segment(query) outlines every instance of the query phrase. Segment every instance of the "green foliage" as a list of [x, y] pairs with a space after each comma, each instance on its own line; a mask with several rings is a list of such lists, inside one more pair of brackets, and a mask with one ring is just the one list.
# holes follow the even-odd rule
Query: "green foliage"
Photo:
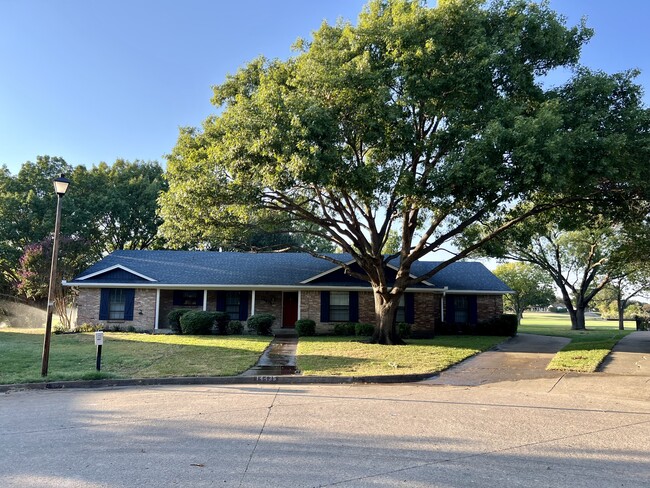
[[220, 335], [227, 335], [229, 332], [229, 328], [230, 318], [228, 313], [224, 312], [211, 312], [217, 330]]
[[206, 335], [211, 334], [215, 321], [214, 313], [212, 312], [191, 310], [184, 314], [180, 318], [180, 324], [183, 334], [192, 335]]
[[183, 332], [182, 330], [180, 321], [182, 316], [191, 311], [191, 309], [175, 309], [169, 312], [167, 317], [169, 325], [171, 329], [174, 333], [180, 334]]
[[398, 323], [398, 328], [399, 336], [404, 339], [407, 339], [411, 337], [411, 328], [412, 328], [411, 324], [403, 322], [399, 322], [401, 323]]
[[301, 319], [297, 321], [295, 325], [298, 336], [314, 336], [316, 333], [316, 324], [314, 320], [308, 319]]
[[[168, 192], [161, 197], [161, 213], [165, 219], [163, 230], [176, 246], [220, 243], [226, 231], [233, 235], [247, 227], [263, 228], [269, 220], [298, 233], [324, 239], [348, 253], [364, 271], [354, 277], [371, 282], [384, 301], [398, 300], [403, 289], [429, 278], [446, 265], [463, 258], [520, 221], [568, 202], [623, 199], [649, 171], [637, 162], [647, 160], [648, 114], [642, 108], [640, 87], [633, 83], [634, 72], [613, 76], [580, 70], [569, 83], [556, 89], [546, 89], [539, 79], [556, 68], [572, 68], [578, 61], [581, 47], [593, 34], [584, 24], [571, 28], [544, 3], [516, 0], [501, 2], [445, 1], [430, 9], [423, 1], [373, 0], [360, 15], [357, 23], [323, 24], [292, 58], [287, 61], [256, 59], [215, 87], [213, 101], [218, 111], [203, 122], [203, 129], [183, 128], [167, 162]], [[450, 258], [423, 276], [411, 276], [412, 261], [445, 247], [479, 221], [485, 225]], [[402, 253], [396, 281], [389, 285], [382, 251], [384, 247]], [[397, 343], [396, 326], [377, 331], [378, 342]], [[390, 237], [398, 228], [401, 239], [397, 246]]]
[[242, 335], [244, 332], [244, 326], [241, 321], [237, 320], [232, 320], [228, 322], [227, 329], [227, 333], [233, 335]]
[[357, 323], [354, 325], [355, 335], [358, 336], [371, 336], [374, 334], [375, 328], [374, 324], [362, 323]]
[[504, 295], [504, 304], [506, 308], [512, 310], [520, 318], [527, 307], [545, 307], [551, 304], [554, 299], [554, 290], [551, 279], [549, 274], [540, 268], [527, 263], [515, 262], [500, 264], [493, 273], [517, 294], [512, 294]]
[[247, 322], [248, 328], [256, 331], [257, 335], [261, 335], [265, 336], [272, 335], [271, 329], [273, 324], [275, 320], [275, 316], [271, 314], [267, 314], [263, 313], [254, 315], [248, 318]]
[[353, 336], [356, 332], [355, 328], [356, 324], [347, 322], [349, 323], [335, 323], [333, 331], [335, 336]]
[[75, 332], [94, 332], [101, 331], [105, 328], [101, 325], [85, 323], [79, 325], [75, 328]]

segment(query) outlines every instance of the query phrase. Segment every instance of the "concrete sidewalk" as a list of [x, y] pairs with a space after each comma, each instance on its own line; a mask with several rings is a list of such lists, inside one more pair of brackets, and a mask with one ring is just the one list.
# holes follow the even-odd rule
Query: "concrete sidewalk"
[[598, 371], [609, 374], [644, 376], [650, 377], [650, 331], [638, 331], [630, 334], [625, 337], [615, 345], [608, 357], [604, 360]]

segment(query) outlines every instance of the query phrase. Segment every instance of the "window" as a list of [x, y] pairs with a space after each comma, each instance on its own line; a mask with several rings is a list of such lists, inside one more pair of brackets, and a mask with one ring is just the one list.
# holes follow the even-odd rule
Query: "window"
[[240, 302], [241, 292], [227, 292], [225, 295], [225, 307], [224, 311], [228, 314], [231, 320], [238, 320], [240, 317]]
[[183, 307], [199, 307], [203, 306], [203, 300], [204, 292], [201, 290], [175, 290], [173, 296], [173, 305]]
[[454, 322], [457, 323], [464, 324], [469, 322], [469, 304], [467, 296], [455, 296], [454, 299]]
[[335, 322], [345, 322], [350, 320], [350, 297], [348, 292], [330, 292], [330, 315], [329, 320]]
[[114, 320], [129, 321], [133, 320], [135, 289], [129, 288], [103, 288], [100, 292], [100, 299], [99, 320]]
[[125, 296], [124, 289], [111, 289], [109, 293], [109, 313], [108, 320], [124, 320], [125, 312]]

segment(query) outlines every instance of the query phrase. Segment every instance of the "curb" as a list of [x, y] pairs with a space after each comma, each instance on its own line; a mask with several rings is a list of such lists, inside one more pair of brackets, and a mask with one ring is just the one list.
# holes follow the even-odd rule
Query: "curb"
[[204, 377], [181, 377], [159, 378], [87, 380], [79, 381], [53, 381], [53, 382], [0, 385], [0, 393], [24, 390], [75, 389], [82, 389], [139, 386], [184, 385], [233, 385], [240, 384], [244, 385], [251, 384], [376, 384], [405, 383], [422, 381], [437, 376], [437, 374], [427, 374], [398, 375], [390, 376], [355, 376], [345, 377], [323, 376], [288, 376], [268, 375], [246, 376]]

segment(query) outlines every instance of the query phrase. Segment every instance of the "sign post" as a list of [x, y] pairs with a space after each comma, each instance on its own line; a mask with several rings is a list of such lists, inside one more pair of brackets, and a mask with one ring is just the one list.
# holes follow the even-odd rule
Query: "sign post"
[[97, 348], [96, 351], [96, 370], [99, 371], [101, 370], [101, 357], [103, 342], [103, 331], [98, 331], [96, 332], [95, 333], [95, 344]]

